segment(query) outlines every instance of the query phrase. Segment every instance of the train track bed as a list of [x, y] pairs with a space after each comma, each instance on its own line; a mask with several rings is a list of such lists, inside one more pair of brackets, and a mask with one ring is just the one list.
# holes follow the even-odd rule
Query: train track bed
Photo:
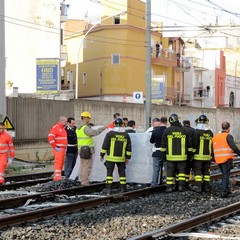
[[211, 193], [207, 193], [199, 194], [191, 191], [183, 192], [174, 192], [169, 194], [162, 192], [149, 195], [149, 196], [131, 200], [110, 202], [104, 205], [90, 209], [81, 210], [71, 214], [66, 213], [46, 219], [11, 227], [4, 228], [0, 230], [0, 239], [60, 239], [127, 239], [156, 229], [174, 223], [179, 222], [186, 219], [239, 201], [240, 197], [240, 190], [238, 185], [233, 185], [233, 192], [229, 198], [220, 198], [219, 186], [219, 181], [213, 181]]
[[[45, 171], [46, 172], [37, 172], [39, 173], [20, 175], [5, 177], [6, 183], [5, 185], [0, 185], [0, 191], [7, 190], [11, 190], [28, 187], [28, 186], [32, 186], [34, 185], [48, 183], [46, 182], [52, 181], [53, 177], [53, 172], [49, 172]], [[211, 174], [218, 174], [219, 172], [219, 167], [214, 163], [212, 163], [211, 168]], [[235, 170], [239, 169], [240, 162], [239, 158], [236, 158], [234, 162], [234, 168]], [[63, 173], [62, 173], [63, 175], [65, 174]]]

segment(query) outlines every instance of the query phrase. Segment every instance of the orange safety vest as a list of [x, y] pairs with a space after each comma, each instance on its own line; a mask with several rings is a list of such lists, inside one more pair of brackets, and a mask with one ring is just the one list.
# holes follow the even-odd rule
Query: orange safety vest
[[213, 142], [213, 149], [215, 162], [218, 164], [221, 164], [227, 162], [228, 159], [233, 159], [234, 157], [234, 153], [233, 151], [227, 142], [227, 137], [228, 133], [227, 132], [223, 132], [215, 135], [212, 140]]
[[52, 127], [48, 136], [48, 141], [51, 145], [54, 150], [57, 146], [58, 147], [66, 148], [68, 143], [67, 137], [67, 133], [64, 127], [61, 123], [58, 123]]
[[15, 153], [12, 139], [10, 135], [6, 132], [5, 131], [0, 134], [0, 154], [2, 155], [6, 155], [7, 157], [8, 153], [9, 151], [10, 153], [10, 157], [13, 158], [15, 157]]

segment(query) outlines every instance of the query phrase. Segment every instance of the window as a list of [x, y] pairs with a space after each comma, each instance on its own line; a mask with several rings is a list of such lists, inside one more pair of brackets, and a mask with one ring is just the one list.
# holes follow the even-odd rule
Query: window
[[86, 73], [85, 72], [83, 73], [82, 84], [85, 85], [86, 85]]
[[112, 54], [112, 64], [120, 64], [120, 54]]
[[114, 24], [120, 24], [120, 16], [115, 16], [114, 19]]

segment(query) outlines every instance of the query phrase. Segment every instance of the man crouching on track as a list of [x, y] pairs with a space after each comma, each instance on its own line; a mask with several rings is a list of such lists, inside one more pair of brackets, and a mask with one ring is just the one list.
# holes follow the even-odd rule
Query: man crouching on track
[[67, 118], [64, 116], [60, 116], [59, 119], [58, 123], [55, 124], [51, 129], [48, 136], [48, 141], [51, 145], [53, 149], [54, 159], [54, 181], [58, 181], [62, 179], [62, 171], [65, 157], [66, 149], [68, 142], [67, 137], [67, 133], [65, 129], [65, 126], [67, 122]]
[[[8, 164], [11, 164], [12, 161], [15, 156], [15, 154], [13, 142], [11, 137], [5, 130], [4, 124], [2, 123], [0, 123], [0, 185], [6, 184], [5, 183], [4, 175], [5, 171], [5, 170]], [[8, 152], [10, 156], [8, 159]]]
[[107, 133], [104, 140], [100, 154], [100, 158], [102, 162], [103, 158], [106, 153], [106, 160], [105, 165], [107, 170], [106, 185], [106, 193], [109, 194], [111, 193], [111, 188], [113, 181], [113, 173], [115, 165], [116, 164], [118, 168], [121, 192], [125, 192], [126, 188], [126, 175], [125, 173], [126, 163], [130, 160], [131, 156], [131, 140], [129, 136], [125, 131], [123, 119], [119, 118], [117, 118], [114, 122], [114, 126], [113, 130]]

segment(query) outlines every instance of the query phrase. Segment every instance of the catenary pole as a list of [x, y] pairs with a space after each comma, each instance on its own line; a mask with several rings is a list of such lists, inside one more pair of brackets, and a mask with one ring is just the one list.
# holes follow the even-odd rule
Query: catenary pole
[[3, 118], [6, 116], [6, 100], [5, 83], [6, 85], [5, 76], [5, 34], [5, 10], [4, 2], [6, 1], [0, 1], [0, 28], [1, 32], [0, 37], [0, 122], [4, 120]]
[[146, 108], [146, 128], [147, 130], [150, 126], [151, 122], [151, 0], [147, 0], [146, 3], [146, 96], [145, 100]]
[[235, 63], [235, 76], [234, 91], [234, 107], [237, 107], [237, 67], [239, 59], [237, 59], [237, 61]]

